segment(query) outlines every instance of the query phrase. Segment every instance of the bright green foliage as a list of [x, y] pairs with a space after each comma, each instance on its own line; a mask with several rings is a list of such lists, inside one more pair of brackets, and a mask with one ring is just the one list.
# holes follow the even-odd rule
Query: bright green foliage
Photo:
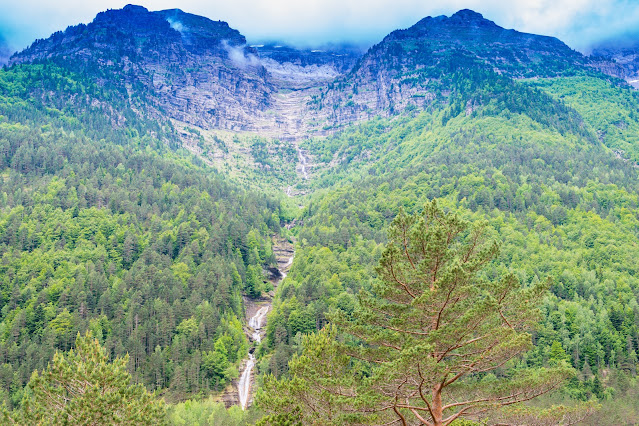
[[[525, 355], [526, 366], [549, 366], [556, 362], [550, 349], [557, 341], [580, 376], [567, 382], [567, 392], [575, 399], [585, 401], [596, 395], [594, 376], [598, 376], [603, 398], [615, 391], [611, 388], [630, 389], [622, 383], [635, 381], [639, 343], [639, 269], [634, 259], [639, 258], [637, 209], [639, 205], [639, 180], [634, 163], [620, 159], [601, 143], [582, 136], [577, 119], [564, 132], [530, 118], [530, 109], [514, 113], [506, 108], [498, 111], [489, 105], [467, 114], [463, 111], [442, 125], [442, 111], [435, 110], [412, 117], [402, 117], [392, 120], [373, 120], [326, 139], [315, 139], [307, 145], [317, 159], [328, 159], [316, 169], [318, 190], [303, 213], [303, 225], [297, 233], [300, 246], [287, 281], [280, 288], [266, 343], [274, 350], [268, 366], [274, 375], [286, 374], [286, 364], [281, 361], [299, 350], [289, 319], [293, 301], [311, 307], [319, 328], [326, 323], [323, 312], [354, 297], [360, 288], [369, 289], [379, 255], [379, 246], [386, 241], [385, 228], [401, 207], [412, 214], [427, 200], [437, 198], [439, 203], [471, 220], [488, 220], [502, 246], [498, 259], [486, 267], [486, 275], [493, 278], [513, 269], [523, 286], [532, 286], [549, 276], [553, 277], [549, 293], [543, 302], [541, 325], [533, 335], [534, 348]], [[595, 87], [607, 87], [607, 102], [625, 106], [626, 89], [614, 88], [600, 80]], [[582, 116], [586, 133], [597, 133], [595, 110]], [[562, 83], [567, 87], [577, 79], [559, 79], [546, 82], [551, 85]], [[619, 373], [603, 378], [603, 373], [615, 368]], [[627, 112], [628, 129], [635, 125]], [[622, 131], [618, 136], [624, 139], [630, 130]], [[614, 117], [605, 111], [600, 118]]]
[[616, 85], [611, 84], [603, 79], [591, 77], [570, 77], [532, 81], [530, 84], [543, 90], [563, 101], [581, 114], [597, 135], [600, 141], [623, 156], [635, 162], [639, 161], [639, 94], [635, 91]]
[[160, 425], [166, 423], [165, 403], [146, 391], [142, 385], [131, 383], [132, 379], [127, 369], [129, 357], [117, 357], [110, 363], [105, 350], [89, 331], [85, 336], [77, 336], [74, 349], [65, 354], [57, 351], [52, 361], [45, 370], [40, 373], [36, 371], [32, 374], [21, 408], [12, 413], [5, 413], [5, 422], [20, 424], [35, 424], [52, 425], [71, 424], [82, 425], [129, 424]]
[[[293, 206], [285, 214], [279, 201], [227, 184], [227, 175], [253, 186], [273, 184], [279, 190], [294, 181], [296, 152], [289, 143], [253, 137], [213, 136], [213, 146], [198, 142], [204, 153], [214, 148], [234, 157], [242, 150], [244, 160], [216, 174], [177, 148], [177, 131], [151, 105], [144, 90], [105, 68], [66, 59], [4, 68], [0, 76], [0, 398], [18, 407], [31, 371], [44, 368], [56, 349], [69, 350], [77, 333], [90, 329], [111, 354], [132, 356], [128, 367], [136, 381], [180, 399], [222, 388], [235, 375], [248, 343], [242, 329], [242, 292], [257, 298], [264, 291], [262, 269], [275, 264], [269, 238], [302, 202], [308, 204], [295, 231], [299, 245], [293, 267], [279, 290], [267, 327], [267, 337], [258, 350], [259, 369], [286, 376], [290, 357], [307, 349], [302, 336], [325, 327], [329, 309], [340, 309], [349, 320], [359, 311], [355, 295], [362, 289], [372, 293], [389, 222], [402, 208], [412, 215], [430, 198], [471, 220], [488, 220], [502, 246], [499, 257], [485, 267], [480, 277], [491, 281], [513, 271], [524, 288], [535, 287], [548, 276], [553, 277], [538, 329], [533, 334], [534, 347], [516, 367], [550, 367], [567, 361], [580, 373], [567, 384], [564, 397], [582, 400], [606, 398], [616, 424], [636, 423], [636, 408], [625, 418], [623, 407], [636, 407], [639, 325], [638, 209], [639, 205], [637, 94], [572, 62], [545, 55], [520, 59], [510, 46], [476, 43], [468, 33], [463, 51], [443, 40], [394, 40], [374, 52], [395, 73], [400, 84], [391, 90], [426, 88], [433, 97], [422, 114], [411, 104], [403, 116], [373, 120], [328, 137], [304, 142], [315, 164], [312, 181], [299, 184], [299, 190], [320, 189], [305, 199], [299, 196], [284, 202]], [[354, 83], [340, 103], [344, 104], [360, 82], [346, 79], [329, 88], [332, 93]], [[324, 90], [314, 104], [333, 108]], [[570, 77], [512, 80], [507, 76], [562, 76]], [[398, 112], [392, 103], [386, 112], [391, 116]], [[501, 76], [493, 72], [496, 59]]]
[[495, 242], [491, 242], [484, 223], [471, 227], [456, 214], [446, 214], [433, 202], [419, 215], [406, 216], [402, 209], [389, 228], [389, 241], [377, 269], [379, 280], [370, 292], [362, 293], [357, 311], [352, 320], [338, 311], [334, 321], [347, 332], [366, 343], [354, 356], [374, 364], [382, 363], [374, 371], [369, 384], [380, 400], [401, 419], [416, 418], [429, 424], [447, 425], [459, 416], [473, 417], [499, 407], [530, 399], [554, 388], [567, 377], [565, 368], [543, 371], [518, 369], [499, 379], [484, 374], [502, 366], [532, 346], [530, 335], [525, 332], [538, 320], [537, 306], [547, 287], [541, 283], [522, 289], [513, 273], [489, 279], [478, 275], [485, 265], [497, 256], [498, 248]]
[[556, 365], [564, 363], [569, 362], [570, 358], [566, 353], [559, 342], [554, 341], [551, 347], [548, 356], [550, 365]]
[[[617, 423], [632, 423], [632, 395], [636, 394], [637, 357], [639, 346], [639, 295], [638, 238], [639, 176], [634, 162], [620, 159], [608, 147], [625, 151], [620, 156], [631, 159], [636, 137], [636, 93], [600, 78], [572, 77], [513, 83], [533, 86], [557, 97], [551, 103], [546, 96], [537, 97], [538, 91], [515, 91], [523, 100], [492, 98], [486, 93], [504, 82], [491, 81], [478, 97], [463, 90], [455, 100], [481, 99], [471, 110], [452, 104], [413, 116], [372, 120], [326, 138], [314, 138], [305, 146], [319, 163], [314, 170], [316, 191], [302, 215], [296, 257], [288, 277], [281, 286], [268, 327], [266, 345], [273, 351], [268, 360], [268, 371], [277, 376], [286, 375], [288, 358], [302, 349], [292, 330], [299, 317], [292, 312], [307, 309], [316, 320], [316, 330], [326, 324], [325, 312], [339, 304], [352, 313], [352, 300], [361, 287], [370, 290], [388, 225], [401, 208], [412, 214], [430, 198], [470, 220], [488, 220], [502, 246], [498, 259], [486, 266], [485, 275], [493, 278], [513, 270], [523, 286], [533, 286], [551, 275], [550, 291], [542, 303], [542, 320], [533, 335], [534, 348], [524, 355], [524, 366], [535, 367], [555, 365], [558, 359], [566, 359], [580, 373], [565, 386], [566, 397], [582, 401], [599, 396], [619, 402], [613, 412]], [[552, 117], [538, 119], [540, 99], [562, 116], [560, 124]]]
[[[270, 236], [280, 230], [279, 200], [236, 187], [184, 152], [172, 150], [175, 135], [169, 123], [137, 117], [126, 97], [116, 93], [121, 84], [94, 85], [91, 74], [79, 74], [49, 63], [13, 67], [0, 70], [0, 314], [0, 398], [11, 407], [19, 406], [24, 386], [35, 369], [44, 369], [56, 350], [70, 350], [78, 332], [92, 331], [109, 353], [119, 356], [130, 355], [129, 370], [136, 381], [154, 390], [165, 390], [169, 400], [222, 388], [236, 373], [248, 343], [240, 321], [244, 314], [242, 295], [248, 276], [261, 288], [263, 267], [274, 264]], [[202, 364], [204, 355], [214, 351], [218, 339], [231, 339], [225, 361], [219, 357], [220, 365]]]
[[[502, 416], [497, 417], [498, 421], [505, 422], [512, 424], [548, 426], [559, 425], [570, 425], [579, 424], [585, 419], [590, 420], [602, 407], [592, 400], [587, 403], [579, 404], [573, 407], [555, 406], [545, 409], [534, 407], [518, 405], [504, 410]], [[605, 420], [598, 423], [596, 419], [594, 424], [600, 424], [609, 423]], [[454, 422], [453, 426], [457, 426]], [[610, 424], [615, 424], [611, 421]]]
[[247, 295], [252, 298], [259, 298], [261, 294], [262, 290], [262, 272], [260, 267], [255, 265], [251, 265], [247, 268], [246, 275], [246, 284], [244, 289]]
[[211, 379], [212, 388], [218, 390], [223, 388], [227, 381], [229, 374], [228, 369], [230, 365], [226, 354], [219, 351], [217, 349], [213, 351], [204, 352], [202, 358], [202, 367], [207, 377]]
[[197, 400], [188, 400], [184, 402], [169, 406], [168, 411], [168, 420], [171, 425], [180, 426], [236, 426], [253, 425], [261, 415], [253, 406], [247, 410], [243, 410], [237, 405], [231, 407], [227, 410], [223, 403], [215, 401], [211, 398], [199, 401]]
[[[346, 336], [343, 344], [336, 344], [334, 330], [304, 339], [302, 356], [294, 357], [289, 365], [291, 378], [278, 382], [273, 378], [267, 378], [260, 405], [264, 409], [306, 424], [342, 424], [350, 422], [383, 423], [395, 420], [404, 424], [418, 422], [430, 425], [447, 425], [460, 417], [476, 418], [490, 413], [498, 408], [529, 400], [558, 387], [572, 372], [561, 359], [555, 369], [516, 368], [498, 376], [489, 372], [506, 365], [532, 346], [531, 337], [526, 331], [538, 320], [538, 304], [547, 287], [542, 283], [522, 289], [513, 273], [489, 279], [479, 273], [497, 256], [498, 246], [490, 240], [485, 224], [470, 226], [457, 215], [444, 213], [435, 202], [428, 204], [421, 215], [406, 216], [402, 209], [389, 228], [389, 242], [381, 257], [377, 271], [379, 279], [370, 291], [362, 291], [356, 308], [352, 313], [336, 310], [331, 319]], [[275, 423], [275, 417], [268, 417], [268, 421]]]
[[354, 392], [362, 376], [357, 364], [352, 365], [349, 357], [336, 342], [337, 330], [329, 325], [316, 334], [304, 336], [301, 343], [304, 351], [299, 355], [294, 355], [289, 364], [291, 378], [279, 381], [272, 375], [266, 376], [257, 397], [258, 406], [268, 413], [258, 424], [263, 425], [334, 425], [365, 422], [365, 418], [355, 410], [359, 406]]

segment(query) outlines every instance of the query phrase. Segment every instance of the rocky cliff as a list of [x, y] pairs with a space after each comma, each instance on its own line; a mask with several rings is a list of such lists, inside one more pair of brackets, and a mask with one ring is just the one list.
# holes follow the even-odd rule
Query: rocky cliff
[[625, 80], [635, 88], [639, 88], [639, 43], [626, 40], [619, 43], [612, 41], [607, 42], [593, 49], [591, 59], [602, 72]]
[[356, 47], [333, 46], [328, 48], [300, 49], [278, 44], [247, 45], [245, 37], [226, 23], [186, 13], [178, 9], [151, 12], [142, 7], [129, 5], [120, 10], [101, 12], [90, 24], [70, 27], [34, 44], [11, 58], [11, 64], [34, 61], [51, 60], [87, 74], [102, 84], [120, 87], [139, 113], [158, 118], [169, 118], [180, 124], [209, 129], [256, 132], [267, 136], [294, 140], [313, 134], [325, 134], [348, 124], [364, 121], [378, 115], [389, 116], [407, 111], [424, 109], [439, 99], [445, 101], [450, 91], [450, 79], [456, 73], [480, 69], [514, 78], [550, 77], [593, 71], [593, 67], [612, 75], [629, 79], [636, 78], [639, 67], [637, 50], [621, 53], [616, 57], [586, 58], [555, 38], [523, 33], [501, 27], [472, 10], [462, 10], [451, 16], [425, 17], [410, 28], [394, 31], [364, 53]]
[[269, 72], [272, 79], [279, 87], [291, 89], [302, 89], [325, 84], [350, 71], [364, 52], [358, 46], [343, 45], [319, 47], [304, 49], [296, 48], [280, 44], [254, 45], [258, 52], [261, 62]]
[[315, 108], [329, 127], [368, 119], [376, 115], [389, 116], [410, 109], [423, 109], [439, 96], [446, 93], [449, 88], [441, 84], [442, 78], [460, 70], [482, 68], [515, 78], [549, 77], [569, 73], [578, 68], [584, 67], [587, 61], [581, 54], [573, 50], [556, 38], [529, 34], [502, 28], [478, 13], [468, 10], [462, 10], [449, 17], [443, 16], [424, 18], [410, 28], [392, 32], [364, 55], [350, 73], [338, 79], [315, 99]]
[[247, 46], [245, 37], [225, 23], [186, 13], [178, 9], [150, 12], [143, 7], [130, 5], [120, 10], [111, 10], [98, 14], [91, 24], [69, 27], [66, 31], [56, 33], [46, 40], [37, 40], [32, 46], [10, 58], [11, 64], [49, 59], [105, 79], [110, 84], [124, 84], [131, 96], [140, 96], [149, 101], [145, 106], [153, 110], [146, 113], [161, 113], [178, 120], [205, 128], [217, 128], [233, 130], [244, 130], [269, 107], [274, 89], [267, 79], [267, 72], [257, 59], [255, 50]]

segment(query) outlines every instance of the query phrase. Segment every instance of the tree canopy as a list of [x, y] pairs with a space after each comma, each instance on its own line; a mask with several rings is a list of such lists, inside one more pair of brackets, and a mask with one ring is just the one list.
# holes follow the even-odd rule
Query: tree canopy
[[262, 408], [291, 414], [303, 423], [336, 424], [355, 418], [362, 422], [397, 421], [402, 424], [447, 425], [461, 417], [476, 419], [502, 407], [529, 400], [555, 388], [572, 373], [562, 361], [552, 368], [527, 368], [514, 362], [520, 354], [533, 347], [528, 331], [539, 318], [538, 306], [548, 286], [540, 282], [533, 286], [522, 287], [512, 272], [500, 278], [484, 276], [482, 269], [498, 255], [498, 244], [491, 239], [485, 222], [471, 225], [457, 215], [445, 212], [433, 201], [419, 214], [407, 215], [401, 210], [390, 226], [389, 239], [377, 268], [378, 277], [370, 291], [361, 290], [357, 307], [351, 312], [337, 309], [329, 317], [344, 336], [337, 341], [329, 338], [339, 336], [333, 328], [306, 339], [302, 355], [290, 361], [291, 379], [267, 381]]
[[166, 423], [165, 403], [157, 399], [140, 384], [132, 384], [131, 376], [127, 369], [128, 355], [116, 358], [110, 363], [106, 351], [92, 335], [89, 331], [85, 336], [77, 335], [75, 348], [66, 353], [56, 352], [52, 361], [43, 372], [34, 371], [28, 384], [28, 390], [23, 399], [21, 408], [13, 413], [4, 412], [5, 422], [19, 424], [40, 424], [49, 425], [67, 424], [86, 425], [123, 424], [157, 425]]

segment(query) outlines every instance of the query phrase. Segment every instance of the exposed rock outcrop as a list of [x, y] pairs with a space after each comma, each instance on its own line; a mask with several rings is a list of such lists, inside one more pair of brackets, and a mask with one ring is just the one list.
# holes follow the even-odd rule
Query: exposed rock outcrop
[[147, 113], [163, 114], [181, 121], [202, 127], [235, 130], [245, 130], [270, 107], [271, 96], [275, 89], [267, 78], [267, 71], [259, 62], [255, 49], [247, 47], [245, 37], [226, 23], [186, 13], [178, 9], [150, 12], [143, 7], [129, 5], [120, 10], [110, 10], [100, 13], [90, 24], [70, 27], [65, 31], [56, 33], [46, 40], [37, 40], [29, 48], [11, 57], [10, 64], [50, 59], [82, 72], [98, 75], [109, 84], [124, 84], [130, 97], [143, 98]]
[[580, 53], [573, 50], [556, 38], [530, 34], [502, 28], [478, 13], [468, 10], [462, 10], [449, 17], [443, 16], [424, 18], [408, 29], [393, 31], [364, 55], [350, 73], [338, 79], [324, 90], [314, 103], [317, 114], [323, 118], [325, 126], [338, 126], [369, 119], [376, 115], [391, 116], [409, 109], [421, 110], [429, 105], [439, 95], [447, 93], [448, 88], [440, 84], [443, 77], [465, 68], [482, 68], [515, 78], [532, 77], [545, 77], [561, 75], [577, 67], [583, 67], [587, 61]]
[[312, 49], [301, 49], [273, 44], [247, 46], [245, 37], [226, 23], [186, 13], [178, 9], [151, 12], [142, 7], [129, 5], [120, 10], [101, 12], [90, 24], [71, 27], [31, 46], [11, 58], [12, 64], [50, 59], [63, 66], [85, 73], [102, 85], [116, 86], [131, 102], [133, 110], [152, 118], [168, 118], [201, 128], [253, 132], [283, 140], [296, 141], [312, 135], [325, 135], [343, 126], [367, 120], [375, 116], [391, 116], [405, 111], [425, 109], [438, 99], [445, 99], [451, 91], [446, 78], [463, 69], [483, 69], [516, 78], [551, 77], [596, 69], [639, 85], [639, 50], [626, 49], [588, 58], [573, 50], [556, 38], [524, 33], [503, 28], [474, 11], [462, 10], [451, 16], [425, 17], [410, 28], [394, 31], [365, 53], [356, 47], [340, 46]]
[[629, 43], [627, 42], [617, 43], [610, 41], [594, 49], [591, 56], [591, 60], [599, 70], [607, 74], [613, 76], [623, 79], [635, 88], [639, 89], [639, 43]]

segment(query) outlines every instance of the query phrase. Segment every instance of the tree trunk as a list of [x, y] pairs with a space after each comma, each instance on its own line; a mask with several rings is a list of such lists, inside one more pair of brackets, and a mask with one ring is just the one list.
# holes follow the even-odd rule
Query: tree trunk
[[431, 407], [432, 414], [433, 426], [444, 426], [443, 419], [443, 412], [441, 394], [441, 385], [439, 384], [434, 387], [432, 394], [433, 396]]

